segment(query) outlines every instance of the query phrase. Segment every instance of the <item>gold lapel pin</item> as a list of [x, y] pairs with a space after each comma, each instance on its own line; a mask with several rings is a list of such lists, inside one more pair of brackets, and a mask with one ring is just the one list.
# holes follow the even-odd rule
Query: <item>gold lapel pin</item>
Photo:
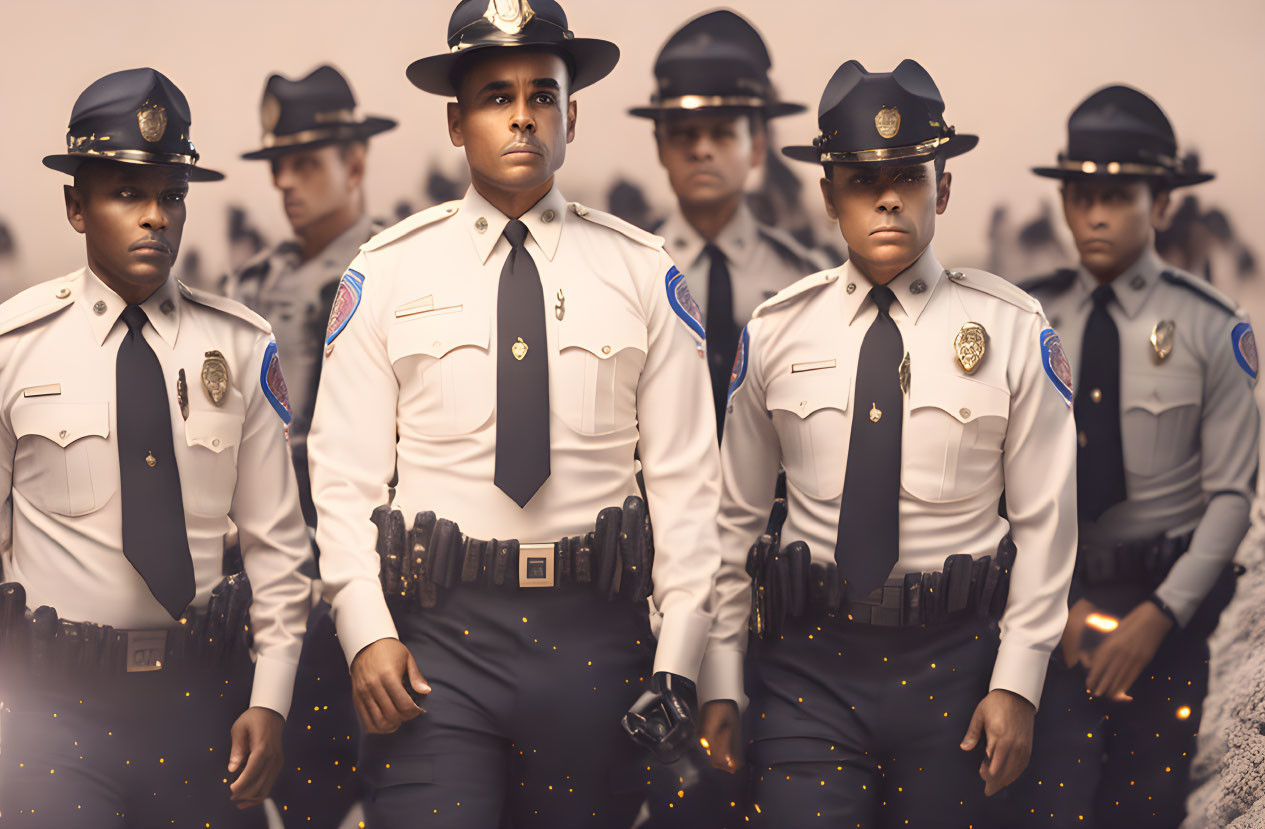
[[520, 336], [511, 348], [511, 352], [514, 358], [519, 361], [523, 360], [528, 352], [529, 347]]
[[872, 402], [872, 406], [869, 415], [870, 420], [875, 423], [879, 422], [883, 415], [882, 411], [878, 409], [876, 403]]
[[908, 395], [911, 385], [911, 360], [910, 353], [906, 352], [898, 368], [899, 383], [903, 393]]
[[983, 360], [987, 349], [988, 337], [987, 332], [981, 324], [974, 322], [967, 322], [962, 325], [955, 339], [954, 344], [957, 359], [964, 371], [968, 374], [972, 374]]
[[566, 310], [566, 300], [563, 291], [559, 289], [556, 296], [557, 300], [555, 307], [555, 313], [556, 319], [560, 321], [564, 319]]
[[1156, 356], [1156, 362], [1161, 363], [1167, 359], [1173, 351], [1176, 323], [1171, 320], [1161, 320], [1154, 325], [1150, 335], [1150, 340]]

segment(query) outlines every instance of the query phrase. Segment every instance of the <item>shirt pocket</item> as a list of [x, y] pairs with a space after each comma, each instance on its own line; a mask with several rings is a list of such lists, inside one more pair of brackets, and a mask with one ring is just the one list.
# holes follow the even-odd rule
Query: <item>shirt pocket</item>
[[[851, 402], [852, 378], [837, 367], [831, 367], [783, 374], [769, 384], [766, 401], [781, 446], [783, 463], [789, 481], [810, 496], [827, 500], [841, 497], [843, 489], [850, 430], [848, 413]], [[834, 361], [816, 361], [805, 365], [814, 365]]]
[[902, 487], [914, 497], [931, 502], [948, 502], [969, 498], [990, 487], [1002, 490], [1002, 456], [1007, 429], [1010, 401], [1010, 391], [961, 376], [944, 374], [913, 376], [909, 396], [909, 414], [902, 432]]
[[399, 411], [410, 426], [422, 434], [432, 436], [454, 436], [474, 432], [490, 420], [495, 402], [495, 362], [489, 350], [490, 323], [486, 315], [454, 313], [435, 316], [419, 315], [396, 321], [387, 334], [387, 349], [399, 386]]
[[1122, 428], [1124, 463], [1130, 473], [1147, 476], [1156, 475], [1185, 463], [1198, 454], [1202, 396], [1202, 380], [1197, 375], [1166, 374], [1139, 374], [1129, 378], [1129, 399], [1122, 404]]
[[23, 400], [16, 403], [11, 412], [11, 420], [17, 441], [13, 471], [13, 488], [42, 512], [68, 516], [79, 516], [97, 511], [107, 504], [119, 490], [119, 474], [117, 448], [110, 440], [110, 412], [108, 403], [28, 402]]
[[576, 315], [558, 325], [558, 351], [550, 370], [557, 375], [551, 386], [554, 396], [550, 407], [572, 430], [585, 435], [606, 434], [635, 426], [638, 384], [646, 362], [648, 337], [644, 322], [630, 314], [619, 313], [609, 318], [586, 318]]
[[228, 514], [231, 507], [238, 474], [237, 459], [244, 423], [244, 402], [237, 392], [231, 392], [224, 409], [208, 410], [192, 409], [184, 423], [187, 450], [181, 453], [181, 473], [183, 501], [187, 512], [206, 517], [220, 517]]

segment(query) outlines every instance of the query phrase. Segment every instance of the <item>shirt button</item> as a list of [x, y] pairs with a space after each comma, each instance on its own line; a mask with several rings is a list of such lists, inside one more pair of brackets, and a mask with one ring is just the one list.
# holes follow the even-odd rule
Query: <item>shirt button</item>
[[107, 309], [106, 302], [99, 300], [93, 306], [94, 313], [98, 315], [104, 315]]
[[1146, 281], [1144, 277], [1140, 275], [1134, 277], [1131, 283], [1131, 287], [1136, 291], [1142, 290], [1146, 285]]
[[219, 439], [213, 439], [212, 442], [212, 446], [215, 447], [219, 447], [221, 443]]
[[59, 433], [59, 437], [63, 439], [67, 437], [68, 431], [63, 429]]
[[1092, 401], [1096, 404], [1101, 402], [1102, 397], [1102, 393], [1100, 389], [1095, 388], [1091, 392], [1091, 397]]
[[70, 289], [66, 287], [61, 287], [56, 293], [56, 298], [61, 299], [67, 298], [71, 293]]
[[475, 221], [476, 230], [480, 233], [486, 232], [488, 228], [488, 223], [486, 219], [481, 217]]
[[544, 211], [541, 217], [543, 222], [548, 223], [552, 222], [556, 217], [555, 212], [551, 209]]
[[856, 289], [856, 283], [849, 283], [846, 288], [846, 293], [850, 294], [854, 293]]
[[971, 415], [971, 410], [968, 408], [961, 408], [959, 412], [960, 416], [964, 419], [969, 419]]
[[911, 285], [910, 289], [911, 293], [916, 295], [923, 293], [926, 289], [926, 283], [922, 280], [917, 280]]
[[604, 345], [601, 349], [602, 353], [606, 355], [610, 354], [612, 348], [608, 345]]

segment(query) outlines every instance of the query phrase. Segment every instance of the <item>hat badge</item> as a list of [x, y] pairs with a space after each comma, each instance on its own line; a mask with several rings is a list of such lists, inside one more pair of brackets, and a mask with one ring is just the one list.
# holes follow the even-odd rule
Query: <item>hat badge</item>
[[484, 17], [501, 31], [507, 34], [518, 34], [535, 15], [534, 11], [527, 0], [489, 0], [488, 8]]
[[901, 121], [901, 115], [898, 109], [894, 107], [882, 107], [874, 118], [877, 132], [883, 139], [891, 139], [899, 132]]
[[150, 143], [158, 142], [163, 137], [167, 124], [167, 117], [164, 107], [155, 104], [143, 106], [138, 110], [137, 115], [138, 124], [141, 135], [144, 140]]
[[265, 132], [269, 133], [273, 132], [279, 121], [281, 113], [281, 106], [279, 101], [273, 93], [269, 92], [264, 97], [261, 103], [260, 114], [261, 122]]

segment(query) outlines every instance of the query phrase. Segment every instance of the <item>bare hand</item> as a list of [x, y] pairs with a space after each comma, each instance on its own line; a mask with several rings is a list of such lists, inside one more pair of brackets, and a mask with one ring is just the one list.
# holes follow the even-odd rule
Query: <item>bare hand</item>
[[703, 704], [699, 719], [699, 734], [714, 768], [730, 773], [736, 773], [742, 766], [741, 735], [741, 726], [739, 710], [737, 704], [731, 700], [714, 700]]
[[403, 723], [425, 712], [411, 698], [404, 684], [405, 676], [415, 693], [429, 694], [431, 690], [408, 649], [396, 638], [383, 638], [365, 647], [357, 654], [351, 665], [351, 675], [354, 705], [364, 727], [371, 733], [383, 734], [395, 732]]
[[1151, 661], [1163, 640], [1173, 625], [1172, 621], [1150, 601], [1144, 601], [1123, 618], [1118, 626], [1095, 650], [1090, 663], [1085, 687], [1096, 697], [1117, 698], [1124, 696], [1140, 674]]
[[1097, 607], [1087, 599], [1081, 598], [1070, 609], [1067, 621], [1061, 642], [1061, 646], [1065, 664], [1070, 668], [1082, 663], [1088, 665], [1088, 657], [1081, 649], [1081, 644], [1086, 625], [1087, 618], [1092, 614], [1099, 612]]
[[282, 736], [285, 719], [277, 712], [267, 708], [257, 706], [248, 708], [235, 722], [230, 731], [231, 747], [227, 770], [231, 775], [240, 769], [241, 773], [230, 786], [230, 797], [238, 809], [245, 809], [258, 805], [267, 797], [281, 770], [283, 761]]
[[1028, 764], [1031, 755], [1035, 709], [1031, 702], [1010, 691], [996, 689], [991, 692], [977, 705], [960, 748], [966, 752], [976, 748], [982, 735], [986, 737], [985, 756], [978, 773], [985, 783], [985, 796], [991, 797], [1016, 780]]

